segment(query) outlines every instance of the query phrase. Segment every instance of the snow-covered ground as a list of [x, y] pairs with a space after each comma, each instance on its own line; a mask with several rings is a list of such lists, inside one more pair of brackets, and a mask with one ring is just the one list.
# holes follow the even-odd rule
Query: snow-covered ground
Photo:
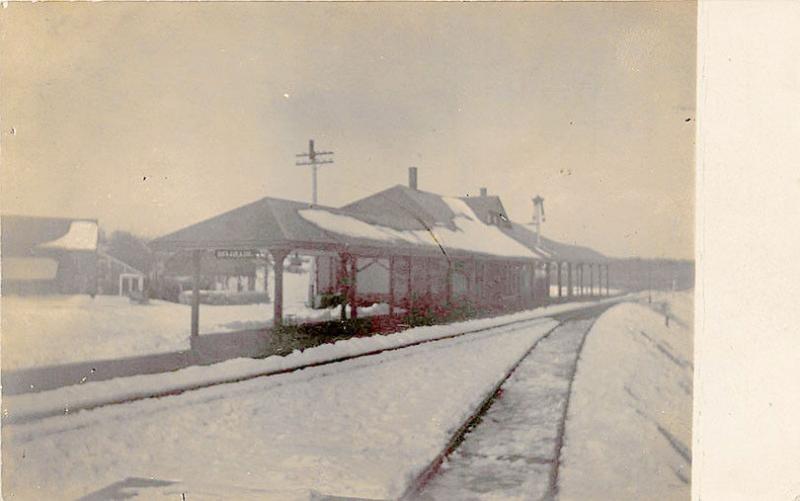
[[127, 492], [137, 492], [150, 500], [186, 492], [186, 499], [203, 499], [233, 491], [254, 499], [308, 499], [312, 491], [330, 495], [385, 499], [400, 496], [409, 483], [441, 450], [457, 428], [524, 352], [556, 324], [543, 318], [525, 326], [503, 327], [462, 337], [283, 375], [199, 390], [174, 397], [141, 401], [18, 425], [3, 426], [4, 491], [18, 499], [72, 499], [132, 477], [182, 482], [162, 487], [131, 487]]
[[459, 333], [494, 327], [507, 323], [541, 318], [586, 307], [586, 303], [566, 303], [497, 317], [477, 319], [443, 325], [416, 327], [388, 336], [375, 336], [347, 339], [294, 352], [286, 356], [274, 356], [263, 359], [239, 358], [206, 366], [194, 366], [167, 373], [141, 375], [79, 384], [42, 392], [3, 396], [3, 422], [15, 422], [35, 416], [60, 414], [112, 402], [129, 400], [222, 381], [239, 380], [273, 371], [290, 369], [314, 363], [324, 362], [385, 349], [400, 347], [421, 341], [432, 340]]
[[[685, 500], [690, 498], [693, 355], [692, 310], [693, 297], [690, 292], [654, 294], [653, 305], [626, 303], [613, 307], [597, 321], [588, 336], [578, 365], [571, 396], [559, 477], [559, 493], [562, 500], [599, 500], [618, 499], [657, 500]], [[667, 327], [661, 304], [666, 303], [671, 317]]]
[[[190, 323], [190, 306], [156, 300], [144, 305], [133, 303], [126, 297], [112, 296], [97, 296], [93, 299], [88, 296], [9, 296], [2, 297], [2, 367], [4, 371], [30, 367], [93, 360], [110, 359], [189, 349]], [[200, 305], [200, 334], [206, 334], [260, 328], [271, 325], [273, 315], [273, 304], [241, 305]], [[309, 274], [284, 273], [284, 314], [299, 319], [329, 319], [338, 317], [338, 307], [330, 310], [316, 310], [306, 307]], [[359, 308], [362, 316], [389, 309], [376, 305], [368, 308]]]

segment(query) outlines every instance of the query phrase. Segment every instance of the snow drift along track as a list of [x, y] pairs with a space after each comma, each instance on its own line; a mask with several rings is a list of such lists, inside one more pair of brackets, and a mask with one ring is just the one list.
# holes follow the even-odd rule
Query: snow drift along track
[[15, 411], [12, 406], [11, 412], [4, 408], [3, 424], [10, 425], [30, 422], [40, 419], [70, 414], [80, 411], [133, 402], [141, 400], [174, 396], [189, 392], [222, 385], [232, 384], [259, 378], [286, 374], [310, 368], [333, 364], [353, 359], [373, 356], [383, 353], [487, 331], [493, 329], [529, 323], [535, 323], [549, 318], [562, 323], [567, 320], [594, 316], [618, 301], [604, 301], [557, 312], [547, 317], [525, 318], [498, 323], [478, 328], [469, 329], [438, 337], [413, 341], [395, 346], [380, 348], [349, 355], [331, 358], [284, 368], [260, 371], [232, 377], [224, 377], [195, 384], [188, 384], [159, 391], [128, 392], [121, 396], [106, 396], [87, 399], [81, 402], [72, 404], [67, 407], [54, 405], [47, 408]]

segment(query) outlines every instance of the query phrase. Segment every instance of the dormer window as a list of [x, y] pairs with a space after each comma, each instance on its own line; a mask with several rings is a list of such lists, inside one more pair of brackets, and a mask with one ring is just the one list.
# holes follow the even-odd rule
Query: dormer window
[[493, 211], [489, 211], [488, 214], [488, 221], [487, 221], [489, 225], [500, 226], [510, 228], [511, 224], [508, 218], [502, 213]]

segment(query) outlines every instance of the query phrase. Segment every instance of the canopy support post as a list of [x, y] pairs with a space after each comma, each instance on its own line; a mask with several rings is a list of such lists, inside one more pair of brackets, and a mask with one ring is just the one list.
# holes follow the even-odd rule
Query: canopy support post
[[191, 315], [191, 336], [195, 337], [199, 336], [199, 309], [200, 305], [199, 288], [202, 251], [200, 250], [192, 250], [192, 292]]
[[274, 276], [274, 287], [273, 310], [273, 327], [281, 327], [283, 323], [283, 263], [290, 251], [282, 248], [269, 249], [273, 260]]
[[551, 262], [544, 262], [545, 276], [545, 298], [551, 298]]
[[350, 319], [358, 319], [358, 314], [356, 298], [357, 290], [357, 275], [358, 271], [357, 264], [357, 256], [351, 256], [350, 261], [350, 284], [348, 290], [348, 302], [350, 305]]
[[395, 304], [395, 286], [396, 262], [395, 256], [389, 256], [389, 315], [391, 318], [394, 314]]
[[573, 262], [569, 262], [567, 265], [568, 276], [567, 281], [568, 283], [567, 296], [572, 299], [574, 293], [573, 286]]
[[454, 276], [453, 267], [453, 262], [449, 257], [447, 260], [446, 279], [445, 288], [446, 304], [449, 305], [452, 303], [453, 295], [453, 274]]
[[557, 271], [558, 275], [557, 279], [558, 289], [558, 297], [561, 298], [563, 297], [563, 293], [562, 274], [563, 276], [562, 269], [562, 262], [559, 261], [557, 264]]

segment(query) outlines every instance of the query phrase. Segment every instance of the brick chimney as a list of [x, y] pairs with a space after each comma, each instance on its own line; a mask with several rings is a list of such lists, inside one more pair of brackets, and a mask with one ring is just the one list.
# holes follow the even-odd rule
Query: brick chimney
[[418, 188], [417, 171], [417, 167], [409, 167], [408, 172], [408, 185], [410, 189], [417, 190]]

